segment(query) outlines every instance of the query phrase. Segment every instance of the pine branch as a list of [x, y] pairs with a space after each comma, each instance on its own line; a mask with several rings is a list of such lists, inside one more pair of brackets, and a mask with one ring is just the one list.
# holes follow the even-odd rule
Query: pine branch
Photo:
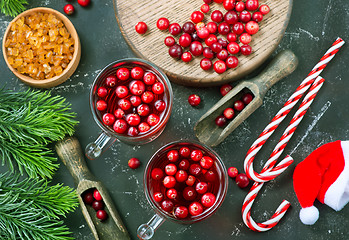
[[49, 182], [43, 179], [37, 180], [31, 179], [19, 180], [19, 175], [0, 174], [0, 192], [8, 192], [12, 191], [18, 194], [18, 199], [32, 202], [32, 206], [38, 209], [42, 210], [42, 214], [50, 218], [54, 218], [59, 219], [59, 216], [65, 216], [65, 214], [74, 211], [78, 204], [78, 199], [75, 191], [74, 191], [69, 187], [59, 184], [52, 186], [48, 186]]
[[9, 16], [14, 17], [25, 10], [26, 8], [23, 6], [29, 3], [25, 0], [0, 0], [0, 8], [2, 13]]

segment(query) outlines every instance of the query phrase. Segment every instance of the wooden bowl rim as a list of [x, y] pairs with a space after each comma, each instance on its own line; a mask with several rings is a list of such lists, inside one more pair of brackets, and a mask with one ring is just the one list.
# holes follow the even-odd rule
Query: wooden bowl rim
[[[79, 37], [76, 30], [74, 26], [68, 18], [64, 15], [58, 11], [50, 8], [42, 7], [36, 7], [38, 8], [33, 8], [25, 11], [20, 14], [13, 19], [9, 24], [7, 28], [3, 37], [3, 41], [2, 45], [3, 55], [6, 63], [9, 68], [19, 79], [28, 84], [35, 87], [51, 87], [56, 86], [64, 82], [72, 75], [76, 68], [78, 64], [74, 64], [80, 62], [80, 57], [81, 53], [80, 49], [81, 47]], [[5, 42], [10, 31], [11, 27], [19, 18], [27, 16], [32, 14], [36, 12], [51, 13], [55, 15], [62, 21], [69, 32], [74, 39], [74, 50], [73, 59], [69, 63], [66, 69], [58, 76], [52, 78], [41, 80], [36, 80], [30, 77], [20, 73], [14, 68], [9, 64], [6, 52], [5, 46]], [[72, 73], [69, 71], [73, 69]], [[72, 68], [75, 67], [75, 69]]]

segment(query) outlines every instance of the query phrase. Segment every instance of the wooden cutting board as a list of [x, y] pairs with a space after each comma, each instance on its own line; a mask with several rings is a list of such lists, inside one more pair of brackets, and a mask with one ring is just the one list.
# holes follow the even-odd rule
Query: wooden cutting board
[[[260, 25], [260, 29], [258, 33], [254, 35], [251, 44], [253, 51], [250, 56], [238, 55], [239, 65], [236, 69], [230, 69], [222, 74], [217, 74], [213, 70], [205, 71], [200, 68], [200, 60], [204, 57], [194, 57], [190, 63], [185, 63], [180, 60], [176, 60], [170, 57], [168, 53], [168, 47], [164, 45], [164, 41], [165, 37], [170, 35], [168, 31], [160, 31], [156, 26], [157, 20], [161, 17], [167, 17], [171, 23], [177, 22], [181, 25], [190, 20], [190, 16], [193, 11], [200, 10], [203, 0], [145, 0], [141, 1], [137, 0], [113, 0], [116, 17], [122, 33], [127, 42], [138, 57], [145, 59], [155, 64], [163, 70], [173, 82], [185, 85], [198, 87], [218, 85], [238, 79], [251, 72], [263, 63], [271, 54], [276, 48], [283, 36], [290, 18], [292, 4], [292, 0], [260, 0], [260, 4], [268, 4], [271, 10], [264, 18]], [[204, 23], [211, 21], [210, 16], [212, 11], [218, 9], [225, 13], [225, 11], [222, 4], [213, 3], [210, 4], [210, 11], [205, 16]], [[141, 21], [145, 22], [148, 26], [147, 34], [141, 35], [135, 32], [135, 25]], [[178, 41], [179, 35], [174, 38]]]

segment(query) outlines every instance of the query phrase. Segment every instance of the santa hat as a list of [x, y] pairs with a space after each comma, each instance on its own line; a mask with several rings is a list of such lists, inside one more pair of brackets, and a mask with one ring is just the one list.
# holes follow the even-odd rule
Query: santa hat
[[302, 208], [299, 215], [301, 220], [304, 224], [311, 225], [315, 223], [319, 216], [319, 212], [317, 208], [313, 206], [315, 199], [317, 199], [337, 211], [341, 210], [349, 201], [349, 141], [335, 141], [321, 146], [309, 155], [306, 159], [299, 163], [295, 169], [293, 177], [293, 183], [296, 194]]

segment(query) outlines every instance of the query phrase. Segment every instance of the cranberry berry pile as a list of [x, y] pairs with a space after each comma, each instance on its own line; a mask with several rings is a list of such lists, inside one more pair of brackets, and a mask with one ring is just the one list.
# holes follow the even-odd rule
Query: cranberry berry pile
[[165, 91], [164, 86], [156, 74], [139, 66], [135, 66], [130, 68], [124, 67], [117, 69], [116, 74], [112, 74], [106, 77], [98, 88], [97, 93], [96, 109], [99, 111], [102, 117], [103, 124], [108, 127], [112, 127], [116, 133], [131, 136], [136, 136], [147, 133], [158, 124], [167, 105], [165, 99]]
[[158, 203], [161, 209], [178, 219], [189, 219], [202, 213], [215, 204], [219, 185], [219, 178], [215, 164], [215, 160], [202, 151], [191, 146], [183, 146], [177, 149], [173, 149], [168, 151], [161, 161], [159, 166], [155, 166], [151, 171], [151, 184], [152, 196], [154, 201]]
[[[245, 1], [239, 0], [213, 0], [215, 3], [223, 3], [223, 6], [226, 11], [225, 13], [219, 10], [214, 10], [210, 15], [211, 21], [205, 21], [205, 14], [209, 13], [211, 0], [205, 0], [200, 11], [195, 11], [190, 15], [191, 22], [185, 22], [182, 26], [177, 23], [172, 23], [166, 18], [161, 18], [157, 20], [157, 28], [163, 31], [168, 30], [171, 35], [165, 38], [165, 45], [169, 47], [169, 55], [176, 59], [180, 59], [185, 62], [190, 62], [193, 56], [198, 57], [204, 56], [199, 64], [203, 70], [209, 70], [213, 67], [216, 72], [220, 74], [225, 72], [229, 68], [237, 68], [239, 61], [237, 57], [240, 54], [247, 56], [251, 54], [252, 50], [251, 46], [249, 45], [252, 40], [252, 35], [256, 34], [259, 30], [259, 22], [261, 22], [265, 14], [269, 13], [270, 9], [268, 5], [259, 5], [259, 0], [249, 0]], [[147, 25], [143, 22], [136, 24], [136, 31], [140, 34], [144, 34], [147, 30]], [[179, 36], [178, 44], [173, 36]]]
[[97, 189], [93, 189], [85, 191], [82, 197], [85, 204], [89, 205], [93, 206], [92, 207], [96, 212], [96, 216], [99, 220], [103, 221], [107, 219], [108, 217], [108, 215], [104, 208], [105, 205], [103, 200], [102, 197]]

